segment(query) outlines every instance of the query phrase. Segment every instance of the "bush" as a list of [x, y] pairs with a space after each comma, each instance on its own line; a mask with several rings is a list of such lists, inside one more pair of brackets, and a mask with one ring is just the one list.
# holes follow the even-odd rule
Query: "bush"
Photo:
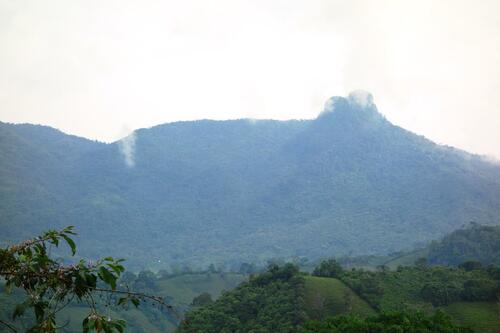
[[478, 270], [482, 268], [482, 266], [481, 262], [475, 261], [467, 261], [457, 266], [460, 268], [464, 270], [470, 272], [468, 271]]
[[424, 332], [447, 333], [473, 333], [472, 329], [455, 325], [452, 321], [450, 317], [441, 311], [437, 311], [433, 316], [427, 316], [419, 312], [413, 313], [396, 312], [392, 313], [384, 313], [364, 319], [351, 315], [331, 317], [321, 321], [307, 321], [300, 333], [363, 333], [367, 332], [388, 333], [392, 333], [405, 332], [409, 333]]
[[434, 282], [432, 283], [425, 284], [420, 293], [421, 297], [426, 301], [430, 302], [435, 306], [447, 305], [453, 302], [461, 300], [461, 295], [462, 289], [457, 285]]
[[497, 283], [491, 280], [481, 279], [472, 279], [474, 280], [469, 280], [464, 283], [464, 289], [462, 293], [463, 299], [467, 301], [487, 301], [496, 300], [498, 287]]
[[333, 259], [329, 259], [329, 260], [322, 261], [319, 266], [318, 266], [314, 269], [313, 274], [314, 276], [325, 277], [329, 277], [336, 278], [340, 277], [343, 271], [342, 267], [341, 266], [337, 261]]

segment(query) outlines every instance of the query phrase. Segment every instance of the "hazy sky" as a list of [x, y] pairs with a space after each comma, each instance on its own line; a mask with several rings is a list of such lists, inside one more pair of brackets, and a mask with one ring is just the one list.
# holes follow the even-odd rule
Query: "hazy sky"
[[333, 95], [347, 95], [351, 90], [362, 89], [372, 92], [380, 111], [392, 122], [437, 141], [479, 153], [500, 156], [500, 1], [417, 0], [413, 1], [252, 0], [102, 1], [51, 0], [43, 1], [0, 0], [0, 121], [47, 124], [69, 133], [105, 141], [115, 140], [133, 129], [174, 121], [205, 118], [224, 119], [247, 117], [280, 119], [313, 118], [320, 112], [326, 99]]

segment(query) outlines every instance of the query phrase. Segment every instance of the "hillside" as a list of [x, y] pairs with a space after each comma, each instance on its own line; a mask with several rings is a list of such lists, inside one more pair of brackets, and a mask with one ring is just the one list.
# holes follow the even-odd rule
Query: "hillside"
[[[191, 300], [200, 294], [206, 292], [216, 299], [225, 291], [233, 289], [246, 280], [246, 276], [233, 273], [195, 273], [164, 277], [154, 277], [154, 290], [148, 289], [143, 291], [164, 297], [173, 306], [180, 316], [191, 307]], [[178, 320], [173, 314], [166, 311], [161, 311], [144, 301], [137, 309], [132, 307], [127, 309], [115, 307], [105, 309], [112, 317], [125, 319], [127, 323], [127, 333], [166, 333], [175, 331]], [[74, 302], [59, 314], [59, 320], [67, 325], [60, 331], [68, 333], [81, 331], [83, 318], [90, 312], [86, 305]], [[21, 292], [16, 291], [12, 294], [5, 293], [3, 284], [0, 282], [0, 319], [6, 320], [10, 318], [15, 306], [24, 298]], [[4, 326], [0, 326], [0, 332], [9, 332]], [[136, 291], [144, 290], [138, 286], [134, 285]], [[29, 317], [25, 317], [22, 321], [30, 321]]]
[[477, 224], [473, 224], [467, 228], [457, 230], [446, 236], [441, 240], [433, 242], [428, 248], [428, 260], [430, 264], [452, 265], [456, 266], [467, 261], [477, 261], [484, 265], [500, 265], [500, 226], [482, 226]]
[[[402, 267], [396, 271], [381, 271], [347, 270], [338, 272], [338, 278], [311, 276], [299, 272], [293, 265], [288, 264], [281, 267], [271, 265], [267, 272], [252, 276], [248, 282], [225, 294], [215, 302], [187, 313], [186, 318], [178, 329], [178, 333], [203, 332], [232, 332], [240, 330], [246, 332], [281, 332], [285, 333], [304, 332], [346, 333], [359, 332], [458, 332], [496, 333], [500, 325], [500, 320], [498, 316], [499, 268], [493, 267], [471, 271], [461, 269], [444, 267], [424, 268], [420, 267]], [[374, 325], [378, 329], [368, 330], [368, 325]], [[334, 326], [343, 328], [335, 330]]]
[[274, 257], [299, 257], [318, 258], [330, 255], [384, 254], [437, 238], [473, 220], [483, 224], [498, 224], [500, 220], [500, 168], [478, 157], [452, 148], [441, 146], [392, 124], [379, 113], [369, 94], [361, 102], [357, 93], [346, 98], [334, 96], [316, 119], [296, 121], [250, 120], [176, 122], [140, 130], [118, 142], [106, 144], [73, 137], [47, 127], [0, 123], [0, 244], [21, 240], [46, 229], [75, 224], [82, 256], [93, 258], [102, 253], [127, 258], [129, 267], [136, 269], [156, 269], [177, 263], [185, 263], [201, 267], [213, 263], [236, 265], [241, 262], [261, 262]]
[[362, 256], [353, 258], [345, 257], [340, 259], [343, 265], [354, 267], [362, 267], [374, 269], [378, 266], [383, 265], [394, 270], [399, 266], [409, 266], [414, 265], [417, 260], [425, 259], [428, 265], [460, 266], [461, 265], [481, 265], [485, 266], [492, 265], [500, 266], [500, 226], [490, 226], [471, 223], [465, 227], [456, 230], [439, 239], [433, 241], [424, 247], [409, 251], [400, 251], [384, 256]]
[[377, 312], [365, 301], [340, 280], [333, 278], [310, 276], [306, 276], [304, 288], [305, 290], [305, 306], [308, 317], [312, 319], [321, 319], [329, 316], [352, 313], [363, 316], [373, 315]]

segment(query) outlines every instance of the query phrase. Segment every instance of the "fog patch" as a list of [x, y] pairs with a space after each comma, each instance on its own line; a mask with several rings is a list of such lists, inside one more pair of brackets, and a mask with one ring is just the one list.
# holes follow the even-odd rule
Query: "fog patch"
[[493, 156], [489, 155], [480, 155], [480, 159], [485, 162], [496, 165], [496, 166], [500, 166], [500, 159], [497, 158]]
[[256, 125], [258, 123], [259, 119], [253, 118], [246, 118], [246, 121], [251, 125]]
[[356, 90], [352, 92], [351, 92], [348, 97], [350, 103], [359, 106], [363, 108], [369, 107], [373, 105], [373, 95], [370, 93], [366, 91], [362, 90]]
[[135, 165], [135, 158], [136, 138], [136, 134], [137, 133], [133, 132], [127, 136], [121, 139], [118, 143], [120, 151], [124, 158], [125, 164], [129, 167], [134, 167]]
[[323, 112], [333, 112], [334, 110], [335, 102], [335, 98], [333, 97], [331, 98], [329, 98], [325, 103]]

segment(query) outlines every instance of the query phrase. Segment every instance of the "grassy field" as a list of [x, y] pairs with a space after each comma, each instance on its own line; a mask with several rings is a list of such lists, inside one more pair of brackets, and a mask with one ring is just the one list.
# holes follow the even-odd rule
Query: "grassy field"
[[399, 266], [410, 266], [414, 264], [416, 260], [423, 257], [427, 257], [428, 253], [428, 249], [420, 249], [422, 250], [417, 250], [403, 254], [403, 255], [392, 258], [384, 263], [382, 263], [391, 269], [395, 269]]
[[204, 292], [210, 293], [215, 300], [224, 290], [230, 290], [234, 288], [246, 279], [246, 276], [232, 273], [214, 273], [210, 274], [188, 274], [157, 281], [160, 288], [159, 294], [171, 297], [173, 304], [180, 306], [188, 306], [191, 302], [193, 298]]
[[[344, 314], [349, 312], [363, 316], [371, 315], [377, 313], [370, 306], [346, 285], [338, 279], [309, 276], [305, 277], [305, 301], [306, 311], [310, 318], [319, 319], [333, 315]], [[500, 333], [500, 302], [457, 302], [440, 308], [453, 317], [457, 324], [469, 326], [477, 333]], [[394, 307], [399, 306], [403, 309], [410, 309], [419, 310], [430, 313], [436, 310], [432, 305], [408, 297], [415, 291], [410, 289], [406, 290], [403, 285], [398, 286], [395, 282], [391, 287], [395, 289], [387, 293], [385, 302], [392, 304], [385, 304], [388, 309], [398, 310]], [[388, 288], [389, 284], [385, 286]]]
[[455, 319], [458, 324], [467, 325], [473, 328], [475, 332], [482, 333], [496, 333], [500, 332], [500, 303], [494, 302], [476, 302], [472, 303], [464, 302], [457, 302], [444, 307], [443, 310], [449, 314]]
[[326, 316], [342, 314], [351, 312], [363, 316], [375, 314], [375, 311], [362, 299], [354, 292], [342, 282], [338, 279], [321, 277], [307, 276], [305, 279], [305, 293], [306, 311], [310, 318], [316, 319], [320, 319]]

